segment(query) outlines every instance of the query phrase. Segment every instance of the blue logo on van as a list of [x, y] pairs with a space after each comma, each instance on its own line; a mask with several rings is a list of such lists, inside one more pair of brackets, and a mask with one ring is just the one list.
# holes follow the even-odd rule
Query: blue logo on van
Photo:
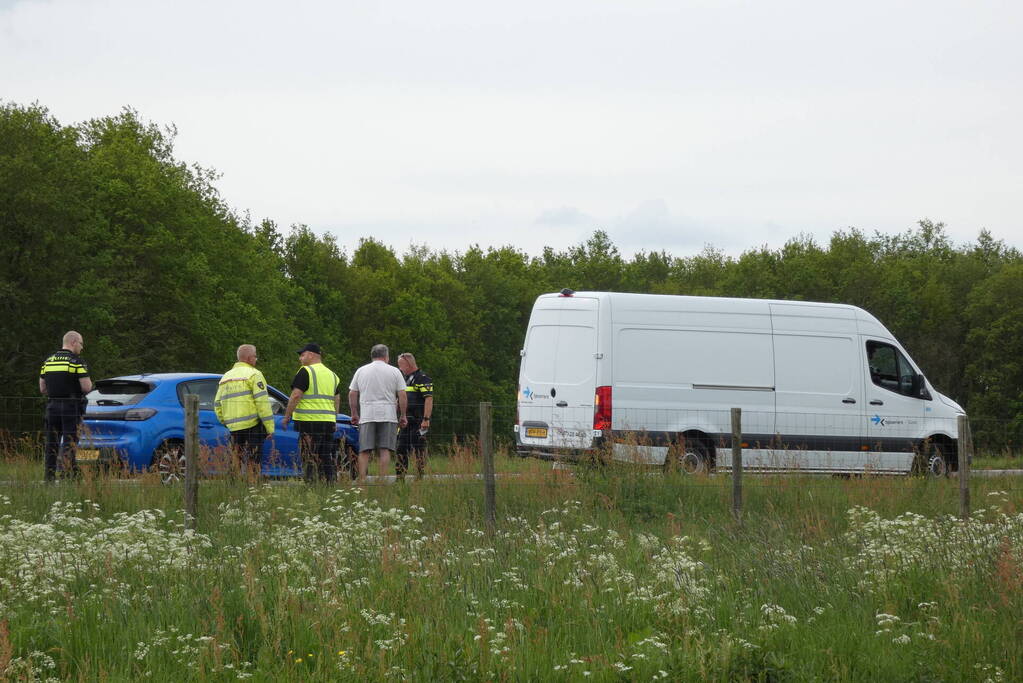
[[523, 397], [529, 400], [532, 400], [533, 396], [534, 395], [532, 390], [527, 386], [526, 388], [522, 390], [522, 393]]
[[870, 421], [874, 423], [876, 427], [877, 426], [885, 426], [886, 422], [884, 418], [880, 417], [879, 415], [875, 415]]

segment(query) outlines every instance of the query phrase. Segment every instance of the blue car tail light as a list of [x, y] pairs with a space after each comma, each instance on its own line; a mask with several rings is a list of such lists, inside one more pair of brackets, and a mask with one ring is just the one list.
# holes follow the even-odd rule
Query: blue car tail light
[[139, 421], [146, 420], [156, 415], [157, 410], [152, 408], [136, 408], [125, 411], [123, 419], [130, 421]]

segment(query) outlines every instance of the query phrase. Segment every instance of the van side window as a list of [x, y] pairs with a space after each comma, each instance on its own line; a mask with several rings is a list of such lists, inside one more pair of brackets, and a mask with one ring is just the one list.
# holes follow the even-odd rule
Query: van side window
[[916, 372], [905, 356], [894, 346], [880, 342], [872, 341], [866, 341], [866, 347], [871, 379], [874, 384], [890, 391], [916, 398], [921, 398], [920, 389], [915, 382]]

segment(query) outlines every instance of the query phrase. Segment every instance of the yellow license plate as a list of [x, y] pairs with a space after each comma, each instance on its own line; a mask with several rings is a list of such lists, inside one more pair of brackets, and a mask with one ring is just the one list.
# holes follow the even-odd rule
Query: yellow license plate
[[547, 438], [548, 434], [547, 428], [530, 427], [526, 429], [526, 437], [543, 438]]
[[79, 461], [90, 461], [99, 459], [100, 451], [97, 449], [79, 449], [76, 454], [76, 459]]

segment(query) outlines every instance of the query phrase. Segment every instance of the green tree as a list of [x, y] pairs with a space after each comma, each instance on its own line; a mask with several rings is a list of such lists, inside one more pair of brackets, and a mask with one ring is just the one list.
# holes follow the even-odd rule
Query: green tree
[[975, 287], [969, 296], [966, 314], [969, 324], [966, 355], [969, 396], [966, 405], [979, 436], [993, 438], [1002, 445], [1021, 446], [1019, 438], [1023, 432], [1023, 264], [1017, 261], [1002, 268]]

